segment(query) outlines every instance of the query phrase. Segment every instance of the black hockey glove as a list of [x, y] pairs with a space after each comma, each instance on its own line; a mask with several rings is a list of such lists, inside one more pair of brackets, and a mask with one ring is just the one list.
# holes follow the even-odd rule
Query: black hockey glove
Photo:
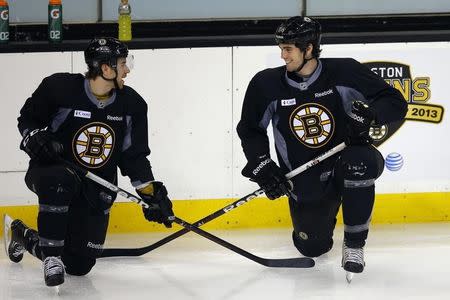
[[268, 155], [263, 155], [257, 160], [253, 162], [249, 162], [242, 171], [242, 175], [251, 179], [249, 180], [255, 181], [264, 191], [267, 197], [272, 200], [276, 199], [284, 195], [288, 195], [292, 188], [292, 182], [286, 179], [285, 175], [281, 169], [277, 165], [274, 161], [272, 161]]
[[370, 128], [375, 120], [376, 116], [375, 111], [362, 101], [354, 101], [352, 104], [352, 108], [351, 112], [349, 116], [348, 133], [345, 143], [348, 145], [367, 145], [372, 143], [373, 141], [369, 134]]
[[172, 203], [168, 196], [167, 190], [163, 183], [158, 181], [151, 182], [145, 187], [139, 190], [136, 190], [138, 194], [142, 199], [146, 203], [150, 205], [150, 208], [143, 208], [143, 212], [145, 217], [148, 221], [153, 221], [158, 223], [163, 224], [168, 228], [172, 227], [171, 222], [172, 224], [174, 215], [172, 208]]
[[48, 131], [47, 127], [41, 129], [36, 129], [29, 132], [23, 139], [20, 145], [20, 149], [26, 152], [31, 158], [44, 163], [48, 163], [56, 161], [60, 158], [63, 151], [63, 145], [54, 139], [54, 137], [52, 133]]

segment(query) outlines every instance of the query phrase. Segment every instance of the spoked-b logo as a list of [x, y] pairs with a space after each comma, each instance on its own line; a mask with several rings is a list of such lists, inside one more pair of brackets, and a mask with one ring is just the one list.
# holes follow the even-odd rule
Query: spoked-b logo
[[79, 129], [73, 138], [72, 147], [74, 156], [79, 163], [88, 168], [99, 168], [106, 164], [112, 155], [115, 143], [115, 134], [112, 128], [106, 124], [98, 122], [94, 122], [86, 125]]

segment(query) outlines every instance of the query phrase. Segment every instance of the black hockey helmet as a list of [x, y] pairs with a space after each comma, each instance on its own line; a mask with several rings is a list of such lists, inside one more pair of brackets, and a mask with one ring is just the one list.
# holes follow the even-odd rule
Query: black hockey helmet
[[128, 54], [128, 47], [117, 39], [109, 37], [103, 37], [101, 38], [94, 38], [89, 44], [85, 51], [84, 50], [85, 61], [89, 68], [99, 68], [103, 64], [107, 64], [115, 69], [117, 66], [117, 59], [121, 57], [127, 58]]
[[308, 17], [296, 16], [288, 19], [280, 25], [277, 29], [275, 33], [275, 40], [277, 44], [283, 43], [288, 44], [294, 44], [303, 51], [305, 50], [308, 44], [312, 44], [314, 49], [312, 53], [314, 57], [318, 58], [320, 54], [321, 30], [321, 25], [316, 21]]

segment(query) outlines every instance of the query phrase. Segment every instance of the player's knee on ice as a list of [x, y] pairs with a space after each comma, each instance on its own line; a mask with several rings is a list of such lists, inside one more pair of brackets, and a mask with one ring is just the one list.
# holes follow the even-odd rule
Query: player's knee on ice
[[331, 192], [331, 193], [316, 203], [300, 203], [289, 197], [290, 210], [293, 226], [294, 228], [292, 236], [294, 245], [302, 255], [309, 257], [317, 257], [331, 250], [333, 243], [332, 237], [336, 222], [336, 216], [340, 203], [337, 199], [335, 192]]
[[62, 257], [63, 262], [65, 266], [65, 270], [67, 274], [78, 276], [83, 276], [89, 273], [95, 264], [96, 263], [96, 259], [91, 257], [74, 255], [65, 253]]
[[308, 236], [305, 232], [296, 233], [294, 230], [292, 235], [293, 239], [293, 242], [295, 246], [302, 255], [309, 257], [317, 257], [328, 252], [332, 249], [333, 243], [333, 239], [327, 236], [321, 237]]

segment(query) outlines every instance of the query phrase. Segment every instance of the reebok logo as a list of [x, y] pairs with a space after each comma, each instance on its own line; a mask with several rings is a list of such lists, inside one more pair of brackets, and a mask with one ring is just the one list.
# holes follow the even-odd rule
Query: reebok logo
[[253, 175], [255, 175], [256, 176], [261, 170], [264, 166], [271, 162], [271, 160], [272, 159], [268, 158], [263, 161], [252, 171]]
[[349, 116], [356, 121], [362, 124], [366, 123], [365, 122], [365, 121], [364, 117], [360, 116], [355, 115], [357, 114], [352, 113], [351, 112]]
[[228, 212], [248, 202], [248, 201], [257, 197], [257, 195], [253, 194], [252, 194], [245, 199], [236, 203], [237, 204], [232, 204], [228, 206], [223, 209], [224, 212]]
[[122, 121], [123, 119], [123, 117], [121, 116], [113, 116], [107, 115], [107, 120], [114, 121]]
[[333, 90], [331, 89], [328, 90], [323, 92], [317, 93], [315, 93], [315, 97], [318, 98], [328, 95], [333, 93]]
[[87, 245], [88, 248], [91, 248], [101, 250], [103, 249], [103, 244], [95, 244], [91, 242], [88, 242]]

